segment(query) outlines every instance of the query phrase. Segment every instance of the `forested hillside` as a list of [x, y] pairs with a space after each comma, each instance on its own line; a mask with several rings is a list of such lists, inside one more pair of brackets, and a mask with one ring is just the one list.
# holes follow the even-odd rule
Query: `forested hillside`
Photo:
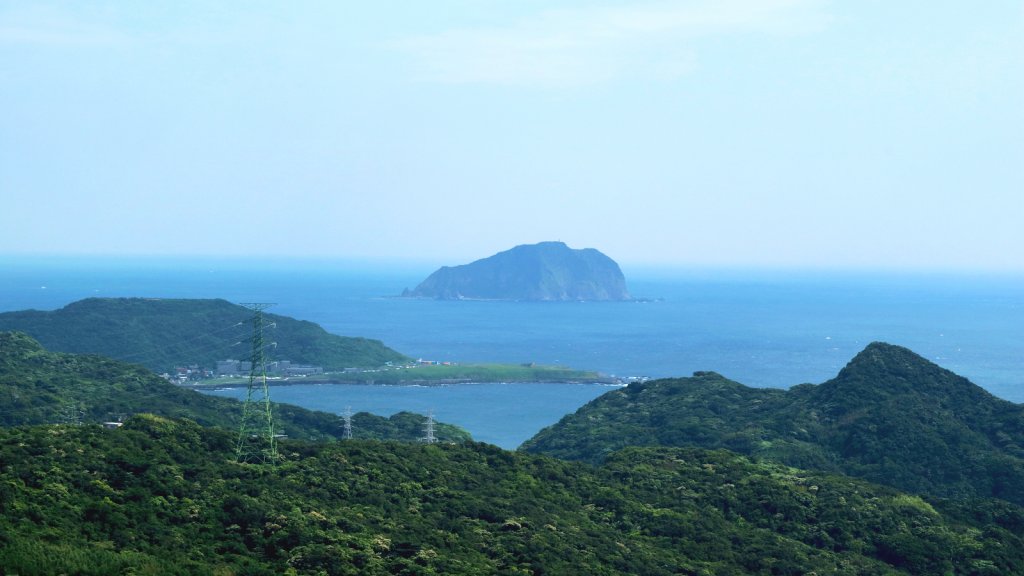
[[[205, 395], [172, 384], [143, 368], [99, 356], [48, 352], [27, 335], [15, 332], [0, 332], [0, 426], [55, 423], [75, 421], [87, 423], [110, 421], [139, 412], [144, 412], [177, 418], [189, 418], [203, 425], [236, 429], [241, 415], [241, 404], [235, 400]], [[273, 411], [280, 429], [293, 438], [336, 438], [342, 435], [341, 420], [337, 415], [304, 409], [293, 405], [274, 403]], [[416, 440], [422, 436], [425, 418], [419, 415], [398, 414], [389, 419], [361, 412], [353, 417], [353, 436], [366, 438]], [[443, 441], [466, 441], [470, 435], [460, 428], [438, 422], [435, 433]]]
[[282, 442], [283, 463], [274, 468], [232, 463], [233, 437], [229, 432], [153, 416], [137, 416], [115, 431], [93, 426], [46, 426], [0, 429], [0, 565], [7, 574], [468, 574], [646, 574], [847, 574], [1008, 574], [1024, 572], [1021, 510], [1011, 505], [986, 509], [984, 518], [940, 512], [920, 498], [856, 480], [754, 462], [733, 454], [692, 449], [631, 449], [615, 455], [599, 468], [480, 445], [433, 445], [351, 441], [323, 443]]
[[[142, 365], [158, 373], [172, 370], [176, 366], [196, 365], [212, 369], [218, 360], [245, 359], [251, 352], [245, 343], [252, 333], [252, 312], [245, 307], [220, 300], [119, 298], [88, 298], [53, 311], [32, 310], [0, 313], [0, 330], [15, 330], [27, 333], [52, 351], [97, 354]], [[377, 367], [389, 362], [402, 362], [410, 360], [377, 340], [331, 334], [315, 323], [265, 312], [266, 340], [275, 344], [268, 352], [273, 359], [320, 366], [327, 370], [342, 370], [347, 367]]]
[[[238, 403], [174, 387], [143, 369], [100, 357], [48, 352], [22, 333], [0, 333], [0, 398], [5, 425], [67, 420], [66, 407], [86, 405], [82, 421], [107, 419], [103, 409], [162, 412], [130, 416], [121, 428], [107, 429], [95, 424], [52, 424], [0, 428], [0, 574], [36, 574], [589, 574], [999, 574], [1024, 573], [1024, 509], [1003, 500], [929, 500], [860, 480], [755, 461], [731, 452], [686, 448], [628, 448], [606, 457], [600, 468], [473, 443], [430, 444], [357, 439], [361, 436], [413, 440], [422, 435], [423, 417], [404, 413], [389, 419], [357, 414], [354, 440], [334, 441], [341, 431], [338, 417], [276, 404], [275, 410], [288, 434], [321, 441], [281, 440], [278, 466], [234, 463]], [[438, 425], [440, 439], [461, 440], [467, 437], [460, 429]], [[728, 382], [721, 389], [740, 390]]]
[[844, 473], [914, 492], [944, 497], [996, 497], [1024, 505], [1024, 407], [996, 398], [971, 382], [901, 347], [874, 342], [861, 352], [833, 379], [820, 385], [801, 385], [788, 390], [750, 388], [710, 372], [697, 373], [691, 378], [669, 379], [637, 384], [603, 395], [522, 445], [524, 450], [565, 458], [599, 462], [616, 450], [628, 446], [691, 446], [721, 448], [798, 467]]

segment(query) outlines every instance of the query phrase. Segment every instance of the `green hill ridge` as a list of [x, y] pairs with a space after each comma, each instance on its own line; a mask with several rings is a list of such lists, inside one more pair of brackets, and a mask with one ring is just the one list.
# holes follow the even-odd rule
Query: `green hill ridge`
[[[1024, 508], [999, 499], [926, 499], [888, 487], [826, 472], [806, 471], [721, 450], [674, 447], [629, 447], [603, 456], [599, 467], [470, 442], [431, 444], [360, 439], [324, 442], [340, 431], [338, 417], [278, 404], [273, 408], [291, 437], [280, 441], [281, 462], [274, 467], [233, 462], [238, 403], [173, 386], [143, 368], [97, 356], [48, 352], [24, 333], [0, 332], [0, 489], [0, 574], [367, 574], [799, 575], [1007, 574], [1024, 572]], [[415, 439], [422, 432], [423, 417], [403, 413], [389, 419], [364, 415], [354, 428], [366, 437]], [[153, 411], [128, 417], [121, 428], [42, 423], [60, 419], [62, 406], [86, 404], [85, 421], [107, 417], [100, 410]], [[742, 403], [745, 387], [708, 372], [695, 377], [735, 404]], [[885, 354], [866, 363], [886, 372], [917, 375], [921, 366]], [[830, 390], [836, 418], [844, 420], [843, 406], [857, 404]], [[439, 424], [436, 434], [443, 439], [466, 440], [465, 432]], [[623, 390], [653, 399], [661, 386], [654, 383]], [[928, 370], [938, 388], [963, 384]], [[843, 376], [855, 384], [864, 370], [850, 369]], [[706, 406], [727, 416], [720, 404]], [[758, 391], [783, 398], [783, 391]]]
[[[169, 371], [176, 366], [196, 365], [212, 369], [219, 360], [233, 359], [244, 360], [250, 352], [242, 342], [251, 336], [251, 312], [247, 308], [218, 299], [87, 298], [53, 311], [30, 310], [0, 313], [0, 330], [15, 330], [27, 333], [52, 351], [96, 354], [143, 365], [158, 373]], [[266, 339], [277, 344], [272, 351], [273, 359], [320, 366], [329, 371], [339, 371], [349, 367], [378, 367], [390, 362], [407, 362], [409, 358], [387, 347], [378, 340], [339, 336], [327, 332], [316, 323], [264, 312], [266, 323], [274, 326], [267, 329]]]
[[603, 395], [525, 442], [521, 450], [598, 463], [611, 453], [626, 446], [691, 446], [728, 449], [745, 455], [804, 468], [823, 470], [863, 478], [913, 492], [943, 497], [996, 497], [1024, 505], [1024, 406], [996, 398], [968, 380], [938, 366], [907, 349], [883, 343], [871, 343], [834, 378], [820, 385], [803, 384], [787, 390], [750, 388], [712, 372], [700, 372], [689, 378], [668, 379], [636, 384]]
[[361, 441], [323, 443], [281, 442], [283, 462], [275, 468], [232, 463], [233, 437], [226, 431], [144, 414], [132, 418], [118, 431], [95, 426], [44, 426], [1, 429], [0, 439], [0, 571], [10, 574], [350, 574], [371, 575], [396, 574], [765, 575], [1009, 574], [1024, 571], [1024, 542], [1020, 540], [1021, 509], [988, 507], [985, 522], [935, 508], [919, 498], [857, 480], [754, 462], [729, 452], [692, 449], [629, 449], [610, 458], [599, 468], [501, 449], [483, 444], [432, 445]]
[[[203, 425], [237, 429], [241, 415], [241, 403], [236, 400], [211, 396], [174, 385], [144, 368], [100, 356], [49, 352], [29, 336], [16, 332], [0, 332], [0, 426], [58, 423], [73, 418], [86, 423], [104, 422], [141, 412], [176, 418], [188, 418]], [[337, 415], [314, 411], [287, 404], [273, 403], [275, 419], [285, 433], [294, 438], [337, 438], [342, 435], [341, 422]], [[353, 433], [354, 437], [415, 441], [423, 435], [425, 416], [402, 412], [387, 418], [365, 413], [353, 415]], [[436, 435], [441, 441], [467, 441], [470, 435], [459, 427], [437, 422]]]

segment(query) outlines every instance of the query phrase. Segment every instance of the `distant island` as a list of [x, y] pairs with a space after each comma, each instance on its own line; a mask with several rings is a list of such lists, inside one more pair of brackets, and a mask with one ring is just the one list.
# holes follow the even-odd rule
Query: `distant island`
[[406, 297], [447, 300], [583, 301], [627, 301], [632, 299], [627, 289], [624, 275], [616, 262], [596, 249], [572, 249], [562, 242], [542, 242], [537, 244], [517, 246], [511, 249], [468, 264], [438, 269], [413, 290], [405, 290], [401, 296]]

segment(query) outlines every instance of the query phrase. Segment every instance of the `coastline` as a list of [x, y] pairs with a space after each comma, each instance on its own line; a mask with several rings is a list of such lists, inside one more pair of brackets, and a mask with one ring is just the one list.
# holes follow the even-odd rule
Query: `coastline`
[[[284, 386], [308, 384], [414, 386], [440, 386], [458, 384], [493, 383], [623, 384], [623, 379], [603, 375], [598, 372], [551, 366], [493, 364], [467, 364], [463, 365], [437, 365], [369, 370], [354, 372], [330, 372], [313, 375], [289, 376], [267, 376], [267, 386]], [[182, 383], [182, 387], [200, 389], [248, 387], [249, 377], [239, 375]]]
[[[313, 378], [267, 378], [267, 386], [324, 385], [359, 386], [439, 386], [492, 383], [513, 384], [563, 384], [572, 385], [583, 384], [614, 385], [627, 385], [620, 378], [600, 377], [590, 378], [562, 378], [519, 380], [486, 380], [478, 378], [407, 379], [384, 381], [369, 379]], [[248, 386], [248, 379], [238, 379], [229, 381], [203, 382], [180, 385], [181, 387], [200, 390], [229, 388], [244, 388]]]

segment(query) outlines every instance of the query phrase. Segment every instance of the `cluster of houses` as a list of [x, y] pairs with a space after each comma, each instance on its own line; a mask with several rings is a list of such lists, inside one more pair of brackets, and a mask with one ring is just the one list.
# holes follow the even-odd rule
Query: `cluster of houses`
[[175, 367], [172, 373], [165, 373], [160, 375], [165, 379], [171, 382], [182, 384], [191, 381], [195, 381], [214, 377], [214, 372], [208, 369], [199, 367], [198, 365], [192, 365], [188, 366], [183, 366]]
[[[440, 365], [449, 366], [456, 365], [458, 364], [449, 361], [445, 361], [427, 360], [421, 358], [417, 360], [417, 364], [423, 366], [435, 366]], [[389, 362], [388, 365], [392, 365]]]
[[[179, 384], [185, 384], [189, 382], [218, 377], [246, 376], [250, 374], [252, 366], [251, 362], [242, 360], [228, 359], [217, 361], [214, 369], [203, 368], [195, 365], [177, 367], [170, 373], [161, 374], [166, 380]], [[317, 375], [324, 374], [324, 368], [320, 366], [294, 363], [287, 360], [269, 362], [266, 367], [268, 375], [286, 377]], [[410, 368], [416, 366], [451, 366], [458, 364], [454, 362], [421, 359], [404, 367]], [[365, 370], [358, 368], [345, 368], [344, 373], [364, 372]], [[388, 368], [394, 367], [391, 362], [386, 362]]]
[[[266, 368], [268, 373], [281, 376], [299, 376], [323, 374], [325, 370], [320, 366], [298, 364], [285, 360], [268, 363]], [[248, 375], [251, 371], [251, 363], [247, 361], [229, 360], [225, 360], [216, 362], [215, 376]]]
[[[194, 365], [177, 367], [170, 373], [163, 373], [162, 377], [171, 382], [182, 384], [193, 381], [225, 376], [245, 376], [251, 372], [251, 361], [227, 360], [217, 361], [216, 367], [212, 370]], [[324, 374], [324, 368], [319, 366], [299, 364], [285, 360], [267, 363], [267, 373], [276, 376], [302, 376]]]

